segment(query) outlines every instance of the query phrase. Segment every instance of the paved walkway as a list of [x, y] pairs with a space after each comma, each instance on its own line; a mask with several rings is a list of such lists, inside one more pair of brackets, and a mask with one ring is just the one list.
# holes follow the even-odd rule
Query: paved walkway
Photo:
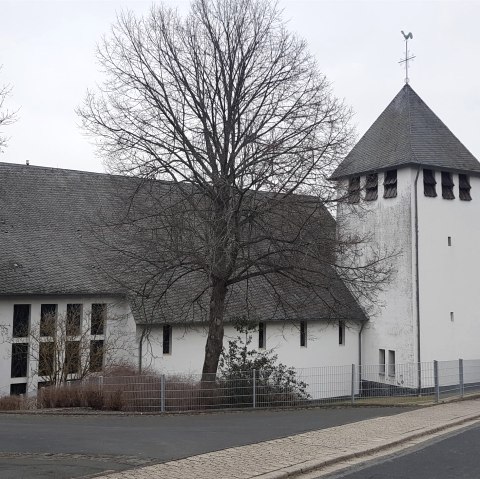
[[255, 478], [260, 479], [277, 479], [289, 477], [354, 457], [364, 455], [403, 443], [480, 417], [480, 400], [469, 400], [459, 402], [444, 404], [403, 413], [393, 416], [383, 417], [301, 434], [245, 446], [230, 448], [210, 453], [193, 456], [188, 458], [100, 476], [106, 479], [200, 479], [222, 478], [241, 479]]

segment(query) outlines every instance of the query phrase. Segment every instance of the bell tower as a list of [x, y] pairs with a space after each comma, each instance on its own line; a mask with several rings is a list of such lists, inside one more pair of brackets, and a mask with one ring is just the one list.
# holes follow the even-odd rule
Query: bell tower
[[[478, 305], [480, 286], [477, 273], [480, 269], [480, 163], [433, 112], [407, 82], [331, 176], [342, 191], [347, 191], [347, 198], [338, 208], [338, 233], [353, 231], [370, 236], [371, 245], [383, 251], [397, 252], [392, 261], [394, 271], [392, 280], [379, 292], [377, 310], [362, 333], [362, 364], [395, 364], [441, 360], [478, 358], [480, 354], [477, 339], [480, 335], [480, 309]], [[414, 387], [415, 377], [408, 380]], [[349, 215], [349, 210], [358, 213]]]

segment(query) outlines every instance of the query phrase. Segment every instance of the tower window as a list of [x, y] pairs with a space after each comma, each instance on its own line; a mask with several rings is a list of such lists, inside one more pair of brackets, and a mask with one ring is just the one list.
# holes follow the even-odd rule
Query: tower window
[[433, 170], [425, 169], [423, 171], [424, 194], [427, 197], [436, 197], [437, 195], [436, 190], [436, 186], [435, 173]]
[[468, 175], [460, 174], [459, 175], [459, 196], [460, 200], [467, 201], [471, 201], [472, 197], [471, 199], [470, 190], [471, 188]]
[[385, 173], [384, 186], [384, 198], [393, 198], [397, 196], [397, 170], [390, 170]]
[[374, 173], [376, 174], [373, 174], [367, 175], [365, 188], [366, 188], [365, 200], [368, 201], [372, 201], [377, 199], [378, 197], [378, 174]]
[[359, 203], [360, 199], [360, 177], [356, 176], [358, 177], [353, 177], [349, 179], [348, 192], [348, 202], [351, 203]]
[[265, 336], [266, 326], [264, 322], [259, 322], [258, 329], [258, 345], [259, 349], [265, 349], [266, 345], [266, 338]]
[[441, 172], [442, 184], [442, 197], [445, 199], [455, 199], [453, 188], [454, 185], [451, 173], [447, 172]]

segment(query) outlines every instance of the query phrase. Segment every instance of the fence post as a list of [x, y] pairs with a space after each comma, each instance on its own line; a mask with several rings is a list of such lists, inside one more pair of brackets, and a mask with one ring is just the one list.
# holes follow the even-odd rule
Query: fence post
[[161, 391], [160, 389], [161, 399], [161, 412], [164, 413], [165, 411], [165, 376], [163, 373], [160, 377], [160, 385]]
[[351, 402], [353, 406], [355, 399], [355, 364], [352, 364], [351, 373]]
[[459, 359], [459, 387], [460, 397], [463, 398], [464, 396], [464, 372], [463, 359]]
[[438, 403], [440, 398], [439, 378], [438, 364], [438, 360], [434, 360], [433, 364], [434, 368], [434, 378], [435, 398], [435, 402]]
[[256, 408], [256, 371], [254, 368], [252, 372], [253, 378], [253, 399], [253, 408]]

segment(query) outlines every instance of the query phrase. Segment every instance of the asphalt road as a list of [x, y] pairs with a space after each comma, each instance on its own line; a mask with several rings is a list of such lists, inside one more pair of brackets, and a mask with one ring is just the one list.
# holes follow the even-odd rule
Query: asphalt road
[[476, 425], [445, 436], [426, 442], [411, 449], [407, 449], [400, 454], [391, 456], [357, 466], [347, 471], [326, 476], [322, 476], [322, 479], [450, 479], [478, 479], [480, 475], [480, 425]]
[[276, 411], [231, 412], [214, 414], [151, 416], [118, 416], [96, 415], [92, 416], [30, 415], [0, 415], [0, 475], [1, 479], [36, 478], [72, 478], [104, 471], [125, 469], [154, 462], [161, 462], [231, 447], [273, 439], [311, 430], [326, 428], [376, 417], [397, 414], [410, 408], [373, 408], [343, 408]]

